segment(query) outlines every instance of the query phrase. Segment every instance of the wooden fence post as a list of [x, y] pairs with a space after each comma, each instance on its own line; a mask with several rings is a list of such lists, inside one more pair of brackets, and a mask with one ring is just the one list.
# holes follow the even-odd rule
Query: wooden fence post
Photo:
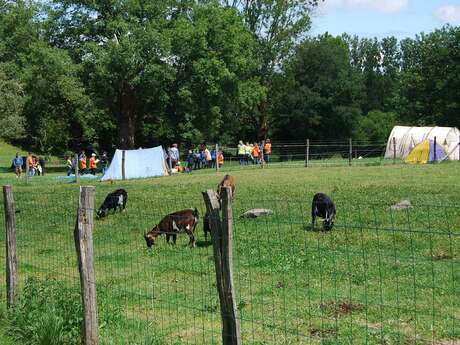
[[349, 158], [348, 156], [349, 160], [349, 166], [351, 166], [352, 162], [352, 138], [349, 138]]
[[76, 225], [74, 235], [76, 249], [79, 268], [84, 317], [82, 331], [82, 345], [98, 345], [98, 322], [96, 294], [96, 287], [94, 263], [93, 246], [92, 234], [93, 228], [93, 219], [95, 190], [94, 186], [80, 186], [79, 206]]
[[122, 180], [125, 180], [126, 175], [125, 174], [125, 150], [122, 150]]
[[75, 173], [76, 183], [79, 183], [79, 160], [78, 153], [76, 153], [75, 156], [75, 167], [74, 171]]
[[18, 267], [16, 245], [16, 222], [15, 207], [12, 188], [10, 184], [3, 186], [4, 203], [6, 236], [6, 279], [7, 301], [7, 308], [14, 307], [16, 300], [19, 281]]
[[393, 164], [396, 164], [396, 141], [395, 137], [392, 138], [393, 146]]
[[306, 142], [305, 160], [305, 167], [308, 167], [309, 161], [309, 157], [310, 143], [308, 138]]
[[[222, 207], [220, 207], [217, 195], [212, 189], [202, 193], [210, 219], [216, 275], [216, 285], [218, 289], [221, 313], [222, 325], [222, 340], [223, 345], [241, 345], [240, 325], [237, 313], [236, 298], [233, 282], [232, 251], [233, 245], [233, 218], [231, 202], [231, 189], [227, 187], [222, 189], [221, 197]], [[220, 215], [220, 208], [222, 208], [222, 222]]]

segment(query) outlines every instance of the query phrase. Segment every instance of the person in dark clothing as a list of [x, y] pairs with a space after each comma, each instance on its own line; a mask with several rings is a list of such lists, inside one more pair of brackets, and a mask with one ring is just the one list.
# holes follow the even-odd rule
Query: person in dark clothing
[[188, 153], [186, 160], [187, 162], [186, 172], [191, 172], [193, 170], [193, 166], [195, 162], [195, 156], [192, 150], [189, 150]]

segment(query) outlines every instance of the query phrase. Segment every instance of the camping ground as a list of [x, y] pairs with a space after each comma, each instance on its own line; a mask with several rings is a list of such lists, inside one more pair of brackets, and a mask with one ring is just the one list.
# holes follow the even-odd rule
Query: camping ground
[[[455, 162], [417, 166], [399, 164], [380, 166], [296, 168], [269, 166], [265, 169], [231, 169], [238, 182], [233, 211], [235, 216], [234, 272], [243, 343], [249, 344], [458, 344], [460, 340], [460, 241], [459, 164]], [[96, 186], [96, 206], [100, 205], [107, 193], [117, 188], [124, 188], [129, 192], [127, 210], [95, 222], [94, 239], [101, 344], [219, 344], [221, 335], [219, 310], [211, 246], [204, 241], [201, 222], [197, 229], [198, 247], [189, 249], [187, 236], [179, 236], [177, 246], [167, 245], [164, 237], [160, 237], [153, 251], [148, 251], [142, 236], [144, 231], [153, 227], [165, 214], [185, 207], [196, 207], [204, 214], [201, 190], [214, 189], [225, 172], [225, 167], [222, 172], [204, 171], [159, 178], [108, 183], [88, 182]], [[2, 184], [13, 184], [17, 213], [19, 267], [23, 299], [17, 315], [8, 317], [3, 311], [0, 326], [21, 344], [46, 344], [43, 332], [64, 344], [78, 344], [79, 281], [73, 237], [79, 186], [53, 178], [59, 173], [32, 179], [28, 185], [5, 170], [0, 175]], [[337, 224], [331, 233], [311, 230], [310, 225], [311, 199], [316, 191], [323, 191], [332, 197], [337, 207]], [[244, 220], [235, 217], [252, 207], [271, 208], [275, 214], [267, 218]], [[395, 211], [389, 207], [404, 198], [411, 201], [413, 208]], [[0, 279], [0, 297], [5, 301], [4, 270]], [[28, 328], [22, 328], [23, 322], [28, 322]], [[37, 339], [30, 337], [33, 330]]]

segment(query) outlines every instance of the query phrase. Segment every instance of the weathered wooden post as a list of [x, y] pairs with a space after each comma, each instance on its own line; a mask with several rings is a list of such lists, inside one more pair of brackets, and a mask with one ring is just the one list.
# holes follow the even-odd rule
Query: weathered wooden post
[[[231, 191], [229, 187], [223, 188], [220, 196], [222, 205], [220, 205], [216, 194], [212, 189], [202, 193], [210, 217], [211, 229], [211, 234], [213, 245], [214, 258], [216, 273], [216, 284], [219, 296], [222, 324], [222, 337], [224, 345], [241, 345], [240, 325], [237, 313], [236, 296], [233, 281], [233, 268], [232, 264], [233, 242], [233, 218], [231, 202]], [[222, 221], [220, 215], [220, 207], [222, 210]]]
[[353, 165], [352, 164], [352, 154], [353, 150], [352, 145], [352, 138], [349, 138], [349, 156], [348, 154], [349, 162], [349, 166]]
[[215, 166], [217, 173], [219, 170], [218, 154], [218, 147], [219, 149], [217, 142], [215, 145]]
[[309, 161], [309, 157], [310, 143], [308, 138], [306, 142], [305, 159], [305, 167], [308, 167]]
[[126, 175], [125, 174], [125, 150], [122, 150], [122, 180], [125, 180]]
[[261, 166], [262, 170], [265, 166], [265, 153], [264, 155], [265, 147], [265, 140], [262, 140], [261, 145], [260, 152], [261, 164], [262, 162]]
[[75, 155], [75, 165], [74, 169], [76, 181], [76, 183], [79, 183], [79, 162], [80, 164], [78, 154], [77, 152]]
[[433, 149], [433, 157], [434, 159], [433, 163], [437, 163], [437, 153], [436, 155], [437, 140], [436, 136], [434, 136]]
[[95, 192], [94, 186], [81, 186], [80, 191], [78, 212], [76, 226], [74, 232], [75, 245], [76, 249], [80, 276], [81, 290], [84, 317], [82, 331], [82, 345], [98, 345], [98, 319], [96, 293], [96, 282], [94, 264], [93, 239], [92, 240], [93, 224], [93, 219]]
[[12, 188], [11, 185], [5, 185], [3, 188], [6, 236], [6, 280], [7, 302], [7, 308], [14, 307], [16, 300], [19, 281], [16, 242], [16, 218], [15, 207]]
[[395, 137], [392, 138], [393, 146], [393, 164], [396, 164], [396, 141]]

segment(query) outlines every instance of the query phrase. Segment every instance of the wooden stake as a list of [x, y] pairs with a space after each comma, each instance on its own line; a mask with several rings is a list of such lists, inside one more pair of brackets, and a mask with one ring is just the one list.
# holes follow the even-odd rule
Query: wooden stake
[[79, 183], [79, 159], [78, 154], [79, 153], [75, 154], [75, 167], [74, 171], [75, 173], [76, 183]]
[[309, 157], [310, 143], [308, 138], [306, 142], [305, 160], [305, 167], [308, 167], [309, 161]]
[[5, 217], [6, 239], [6, 280], [7, 302], [7, 308], [13, 308], [16, 302], [19, 281], [16, 243], [16, 218], [15, 207], [12, 188], [11, 185], [5, 185], [3, 189]]
[[30, 183], [29, 182], [29, 173], [30, 169], [29, 162], [28, 157], [29, 159], [29, 155], [27, 155], [26, 160], [26, 184]]
[[219, 171], [218, 155], [218, 144], [216, 144], [215, 147], [215, 165], [216, 171]]
[[98, 345], [98, 320], [96, 290], [96, 281], [94, 265], [93, 240], [92, 238], [95, 189], [93, 186], [80, 186], [80, 192], [78, 213], [74, 236], [80, 275], [82, 301], [83, 305], [84, 319], [82, 333], [82, 340], [83, 345]]
[[233, 219], [231, 203], [231, 192], [230, 188], [226, 187], [222, 189], [221, 199], [222, 201], [222, 222], [220, 215], [220, 207], [217, 195], [212, 189], [202, 193], [210, 217], [211, 229], [211, 236], [213, 244], [214, 259], [216, 272], [216, 284], [219, 295], [222, 323], [222, 340], [223, 345], [238, 345], [242, 344], [240, 332], [240, 326], [237, 314], [236, 297], [233, 282], [232, 253], [233, 243]]

